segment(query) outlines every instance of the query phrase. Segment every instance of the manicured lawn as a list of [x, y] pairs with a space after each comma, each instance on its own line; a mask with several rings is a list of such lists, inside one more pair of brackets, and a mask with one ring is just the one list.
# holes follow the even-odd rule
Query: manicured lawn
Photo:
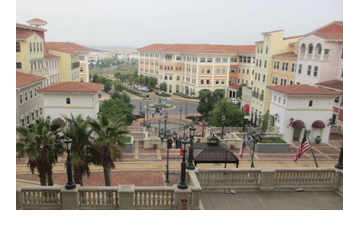
[[265, 139], [264, 137], [260, 143], [288, 143], [282, 139], [283, 138], [277, 137], [265, 137]]

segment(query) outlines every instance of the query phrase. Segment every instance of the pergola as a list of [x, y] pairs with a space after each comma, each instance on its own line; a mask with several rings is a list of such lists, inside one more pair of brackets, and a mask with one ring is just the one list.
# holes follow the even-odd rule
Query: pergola
[[[202, 149], [201, 150], [200, 152], [195, 152], [195, 157], [194, 161], [195, 165], [205, 163], [203, 164], [208, 164], [212, 163], [213, 164], [224, 163], [226, 169], [227, 164], [235, 164], [237, 169], [239, 165], [239, 160], [237, 156], [230, 150], [226, 144], [217, 142], [218, 145], [214, 145], [214, 141], [213, 143], [195, 143], [194, 146], [194, 150], [198, 149]], [[213, 141], [213, 138], [210, 139]]]

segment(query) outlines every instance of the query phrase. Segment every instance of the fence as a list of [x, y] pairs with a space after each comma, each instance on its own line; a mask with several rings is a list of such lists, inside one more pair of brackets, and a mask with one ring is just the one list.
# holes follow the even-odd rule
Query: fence
[[189, 209], [197, 210], [201, 209], [201, 194], [202, 190], [221, 190], [225, 189], [246, 190], [275, 191], [291, 190], [295, 188], [301, 188], [307, 190], [336, 190], [343, 194], [343, 171], [332, 168], [298, 169], [283, 169], [263, 168], [259, 169], [196, 169], [191, 171], [187, 171], [187, 181], [189, 185], [189, 189], [181, 190], [174, 185], [173, 187], [136, 187], [133, 185], [120, 185], [117, 187], [78, 187], [74, 189], [68, 190], [63, 187], [58, 186], [22, 187], [17, 185], [16, 198], [16, 209], [79, 209], [84, 210], [91, 209], [98, 210], [102, 209], [113, 210], [121, 209], [136, 210], [166, 210], [179, 209], [179, 203], [181, 199], [185, 199], [189, 200]]

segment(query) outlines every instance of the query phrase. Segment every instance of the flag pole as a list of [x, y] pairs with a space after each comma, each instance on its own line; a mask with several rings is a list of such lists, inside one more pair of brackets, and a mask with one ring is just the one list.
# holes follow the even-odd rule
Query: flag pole
[[[308, 133], [306, 133], [308, 141], [309, 141], [310, 148], [315, 162], [316, 168], [318, 168], [318, 164], [316, 158], [316, 157], [312, 149], [312, 147], [311, 142], [309, 138]], [[306, 131], [306, 126], [305, 128], [305, 133]]]

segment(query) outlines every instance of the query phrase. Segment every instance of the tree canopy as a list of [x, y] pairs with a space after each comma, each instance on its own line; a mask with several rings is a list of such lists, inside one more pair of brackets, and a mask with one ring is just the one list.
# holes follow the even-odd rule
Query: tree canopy
[[207, 117], [209, 114], [209, 112], [213, 110], [215, 106], [215, 104], [219, 102], [223, 99], [225, 95], [225, 91], [220, 89], [218, 89], [213, 92], [207, 89], [204, 89], [199, 92], [199, 104], [197, 108], [197, 111], [202, 115]]
[[233, 103], [229, 103], [226, 99], [224, 99], [216, 105], [213, 111], [212, 110], [211, 124], [217, 126], [222, 126], [222, 116], [225, 116], [225, 120], [224, 125], [228, 127], [242, 126], [245, 123], [243, 122], [245, 114], [237, 105]]

